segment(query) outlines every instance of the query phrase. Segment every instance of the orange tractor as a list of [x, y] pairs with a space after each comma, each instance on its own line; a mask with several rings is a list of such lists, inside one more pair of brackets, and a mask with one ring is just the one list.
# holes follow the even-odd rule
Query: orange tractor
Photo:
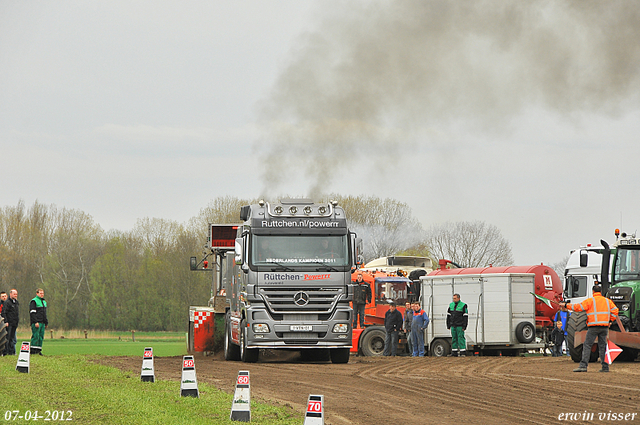
[[[370, 287], [372, 291], [372, 300], [365, 307], [365, 328], [354, 328], [352, 334], [352, 345], [351, 352], [367, 356], [381, 356], [383, 353], [385, 340], [384, 317], [389, 308], [389, 302], [394, 301], [397, 305], [404, 318], [405, 304], [408, 300], [408, 291], [411, 280], [404, 276], [402, 272], [396, 274], [377, 271], [359, 271], [352, 276], [352, 281], [355, 282], [358, 274], [362, 274], [364, 280]], [[406, 337], [401, 331], [399, 347], [400, 350], [406, 344]]]

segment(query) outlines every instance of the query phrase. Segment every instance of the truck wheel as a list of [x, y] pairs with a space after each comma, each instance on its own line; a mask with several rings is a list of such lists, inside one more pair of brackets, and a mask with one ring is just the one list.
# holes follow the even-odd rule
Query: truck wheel
[[433, 341], [431, 345], [430, 355], [436, 357], [444, 357], [448, 356], [451, 352], [451, 347], [449, 342], [445, 339], [440, 339], [440, 338]]
[[536, 333], [534, 325], [529, 322], [522, 322], [517, 325], [515, 332], [517, 340], [521, 343], [531, 343], [535, 338]]
[[246, 322], [243, 320], [241, 323], [241, 330], [239, 335], [240, 341], [240, 358], [243, 362], [248, 363], [254, 363], [258, 361], [259, 353], [259, 349], [249, 349], [246, 347], [247, 343], [247, 329]]
[[230, 322], [227, 320], [225, 320], [225, 327], [224, 350], [224, 356], [225, 360], [229, 360], [234, 361], [240, 360], [240, 347], [232, 342], [231, 337], [231, 333]]
[[8, 335], [7, 332], [7, 328], [5, 327], [5, 323], [4, 318], [0, 316], [0, 354], [4, 353], [5, 347], [8, 343], [7, 339]]
[[361, 341], [359, 345], [361, 351], [364, 356], [382, 356], [384, 351], [385, 345], [385, 339], [386, 335], [384, 331], [377, 327], [367, 329], [360, 338]]
[[350, 349], [348, 348], [333, 348], [335, 349], [330, 349], [330, 354], [331, 362], [336, 364], [340, 363], [345, 364], [343, 363], [348, 363], [350, 355]]
[[[569, 350], [571, 357], [574, 362], [580, 362], [582, 358], [583, 344], [579, 345], [578, 347], [574, 347], [574, 336], [576, 332], [585, 331], [587, 330], [587, 315], [583, 312], [573, 312], [569, 317], [567, 323], [567, 333], [566, 344]], [[598, 359], [598, 351], [597, 351], [591, 353], [589, 361], [594, 362]], [[597, 344], [593, 345], [597, 347]]]

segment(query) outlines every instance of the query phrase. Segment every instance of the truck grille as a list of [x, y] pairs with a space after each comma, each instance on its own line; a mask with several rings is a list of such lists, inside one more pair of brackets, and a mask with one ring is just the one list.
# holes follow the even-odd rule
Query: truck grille
[[295, 314], [306, 313], [317, 313], [319, 314], [332, 312], [336, 304], [343, 294], [343, 288], [321, 288], [317, 287], [291, 288], [260, 288], [259, 293], [267, 306], [272, 313], [291, 313]]

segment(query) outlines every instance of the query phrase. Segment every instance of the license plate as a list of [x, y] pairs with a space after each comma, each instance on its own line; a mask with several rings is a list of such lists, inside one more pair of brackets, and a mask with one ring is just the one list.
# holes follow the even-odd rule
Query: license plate
[[290, 327], [290, 331], [312, 331], [313, 326], [311, 325], [291, 325]]

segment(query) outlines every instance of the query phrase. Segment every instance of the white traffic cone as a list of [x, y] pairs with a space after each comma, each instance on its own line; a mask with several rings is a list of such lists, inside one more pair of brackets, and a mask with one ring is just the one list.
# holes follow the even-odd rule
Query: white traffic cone
[[194, 356], [183, 356], [182, 378], [181, 381], [181, 396], [188, 396], [195, 397], [199, 398], [199, 394], [197, 381], [195, 367]]
[[30, 367], [30, 342], [22, 342], [20, 351], [17, 362], [16, 370], [23, 373], [29, 373]]
[[306, 412], [305, 416], [304, 425], [324, 425], [324, 414], [323, 395], [309, 395]]
[[150, 346], [144, 349], [141, 373], [141, 381], [146, 382], [155, 382], [154, 364], [153, 357], [153, 350]]
[[239, 371], [237, 379], [230, 417], [230, 420], [234, 421], [251, 422], [250, 401], [250, 380], [249, 371]]

